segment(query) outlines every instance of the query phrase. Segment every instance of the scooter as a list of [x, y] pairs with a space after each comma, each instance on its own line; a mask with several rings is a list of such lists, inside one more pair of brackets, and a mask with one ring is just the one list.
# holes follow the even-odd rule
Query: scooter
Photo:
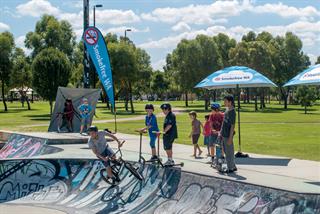
[[183, 167], [184, 165], [184, 163], [183, 162], [177, 163], [171, 165], [167, 165], [163, 164], [161, 159], [160, 156], [160, 137], [162, 133], [163, 135], [163, 132], [157, 131], [155, 131], [151, 132], [157, 135], [157, 145], [158, 149], [157, 154], [157, 158], [156, 163], [157, 163], [162, 167], [173, 167], [178, 166]]
[[215, 151], [216, 149], [216, 155], [211, 166], [214, 168], [216, 168], [219, 172], [224, 173], [227, 171], [227, 167], [225, 161], [225, 160], [222, 154], [222, 144], [221, 139], [217, 139], [216, 147]]

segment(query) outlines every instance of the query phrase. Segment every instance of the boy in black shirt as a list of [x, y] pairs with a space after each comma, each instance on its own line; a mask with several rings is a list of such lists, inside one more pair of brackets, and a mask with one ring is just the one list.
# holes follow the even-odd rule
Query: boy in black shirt
[[164, 150], [166, 151], [168, 159], [165, 165], [174, 165], [174, 162], [172, 158], [172, 145], [174, 141], [178, 136], [177, 132], [176, 119], [175, 115], [174, 115], [171, 110], [171, 106], [169, 103], [166, 103], [162, 104], [160, 108], [161, 108], [163, 112], [166, 116], [164, 121], [163, 130], [163, 140]]

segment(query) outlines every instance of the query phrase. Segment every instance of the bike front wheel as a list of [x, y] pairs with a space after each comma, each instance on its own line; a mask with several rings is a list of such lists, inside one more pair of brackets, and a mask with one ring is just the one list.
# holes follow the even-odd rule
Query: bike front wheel
[[124, 165], [126, 169], [128, 169], [129, 172], [133, 175], [139, 180], [142, 181], [144, 179], [142, 175], [132, 166], [133, 165], [127, 162], [125, 162]]

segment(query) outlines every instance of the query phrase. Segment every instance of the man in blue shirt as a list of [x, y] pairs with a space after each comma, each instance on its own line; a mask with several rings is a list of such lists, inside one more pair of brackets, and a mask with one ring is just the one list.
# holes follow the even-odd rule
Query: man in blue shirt
[[90, 116], [92, 109], [93, 108], [89, 105], [88, 100], [87, 98], [83, 98], [82, 101], [82, 103], [78, 108], [79, 111], [81, 116], [81, 121], [80, 134], [84, 133], [83, 132], [84, 127], [86, 126], [86, 127], [90, 126]]
[[157, 134], [153, 133], [154, 132], [158, 132], [159, 130], [156, 117], [153, 113], [154, 111], [154, 106], [151, 104], [147, 104], [145, 107], [147, 114], [145, 118], [145, 123], [146, 127], [140, 130], [143, 132], [147, 130], [148, 130], [149, 135], [150, 139], [150, 145], [152, 153], [152, 156], [150, 160], [151, 161], [157, 160], [158, 158], [156, 154], [156, 145], [155, 145], [157, 137]]

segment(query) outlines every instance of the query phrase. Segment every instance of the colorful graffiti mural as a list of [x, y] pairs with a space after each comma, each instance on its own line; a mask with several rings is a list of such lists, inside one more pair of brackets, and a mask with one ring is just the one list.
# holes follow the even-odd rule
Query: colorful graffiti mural
[[47, 145], [47, 140], [43, 138], [39, 138], [18, 134], [12, 134], [9, 138], [4, 146], [0, 151], [0, 159], [13, 158], [28, 158], [40, 155], [54, 153], [62, 151], [63, 149], [52, 146]]
[[99, 171], [104, 167], [101, 162], [97, 160], [4, 160], [0, 162], [0, 210], [2, 203], [11, 206], [19, 204], [37, 207], [45, 207], [69, 213], [159, 213], [197, 213], [201, 214], [212, 213], [249, 213], [253, 214], [260, 213], [270, 213], [274, 214], [285, 213], [320, 213], [320, 195], [299, 194], [215, 178], [197, 175], [180, 171], [179, 169], [160, 169], [152, 165], [146, 165], [143, 173], [146, 179], [142, 182], [137, 180], [124, 169], [121, 173], [122, 180], [118, 186], [111, 187], [101, 179]]

